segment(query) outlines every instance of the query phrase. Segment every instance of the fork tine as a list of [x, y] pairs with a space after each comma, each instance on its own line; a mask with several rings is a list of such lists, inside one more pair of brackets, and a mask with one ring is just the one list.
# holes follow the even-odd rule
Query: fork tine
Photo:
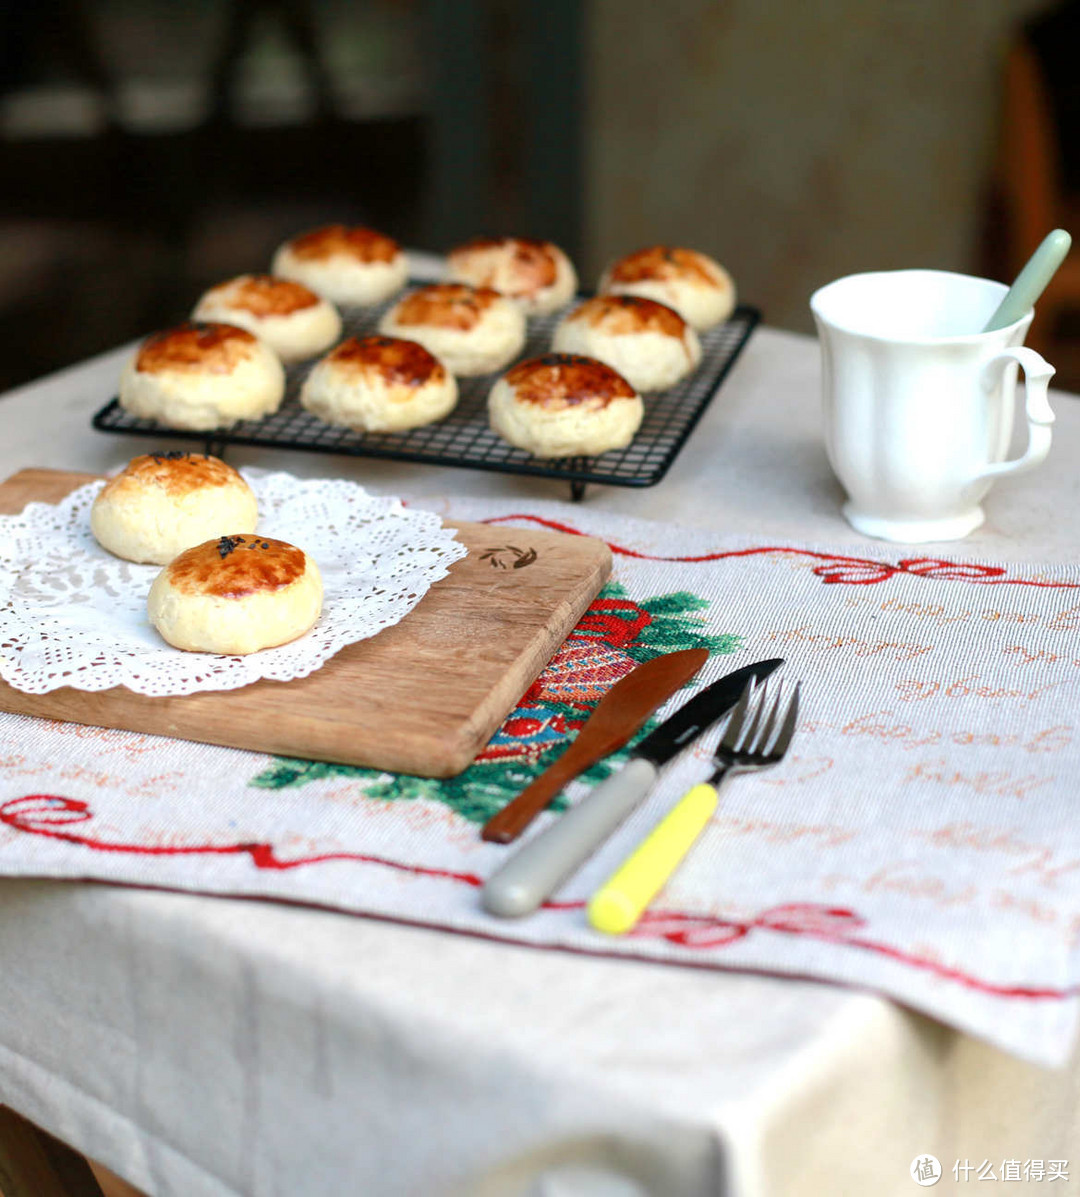
[[729, 751], [734, 751], [740, 739], [745, 722], [747, 711], [757, 684], [756, 679], [752, 679], [744, 689], [731, 713], [724, 734], [720, 743], [720, 747]]
[[796, 683], [788, 709], [776, 741], [768, 755], [778, 760], [784, 756], [795, 732], [799, 709], [800, 683]]
[[[781, 707], [785, 700], [785, 692], [782, 680], [777, 683], [775, 698], [764, 724], [751, 749], [756, 754], [763, 754], [772, 739]], [[766, 700], [763, 696], [763, 707]]]
[[768, 683], [763, 681], [753, 694], [751, 706], [746, 722], [745, 732], [740, 736], [737, 750], [741, 752], [751, 752], [756, 741], [762, 721], [762, 717], [768, 701]]

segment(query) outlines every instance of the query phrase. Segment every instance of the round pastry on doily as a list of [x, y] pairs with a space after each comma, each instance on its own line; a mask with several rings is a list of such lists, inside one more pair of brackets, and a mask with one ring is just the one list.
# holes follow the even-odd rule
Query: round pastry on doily
[[519, 353], [525, 343], [526, 323], [521, 308], [492, 288], [475, 288], [459, 283], [444, 283], [425, 286], [403, 297], [383, 317], [379, 324], [380, 333], [417, 341], [442, 361], [453, 374], [463, 376], [486, 374], [503, 368]]
[[655, 300], [674, 309], [699, 332], [728, 319], [735, 307], [735, 287], [730, 275], [717, 261], [695, 250], [660, 245], [646, 248], [621, 258], [606, 270], [600, 280], [598, 291], [616, 294], [632, 294]]
[[227, 323], [249, 330], [271, 347], [286, 364], [321, 354], [337, 340], [341, 332], [341, 319], [335, 307], [303, 284], [287, 279], [259, 274], [245, 274], [222, 283], [204, 293], [191, 313], [194, 321]]
[[477, 237], [451, 251], [448, 256], [449, 279], [476, 287], [491, 287], [518, 303], [527, 314], [546, 314], [569, 302], [577, 288], [577, 276], [570, 259], [559, 247], [547, 241], [513, 237]]
[[458, 390], [455, 378], [435, 356], [415, 341], [382, 336], [346, 339], [312, 368], [301, 389], [300, 405], [330, 424], [371, 432], [393, 432], [417, 427], [444, 418], [457, 404]]
[[323, 574], [323, 610], [309, 634], [264, 651], [218, 656], [179, 650], [153, 632], [147, 622], [147, 591], [160, 566], [133, 564], [104, 550], [91, 532], [91, 507], [106, 481], [93, 480], [56, 503], [30, 503], [17, 515], [0, 516], [0, 679], [28, 694], [44, 694], [60, 688], [96, 692], [122, 686], [133, 693], [157, 697], [230, 690], [264, 679], [286, 682], [311, 675], [344, 647], [375, 635], [403, 619], [467, 549], [439, 516], [386, 496], [371, 495], [356, 483], [340, 478], [295, 478], [287, 474], [246, 468], [242, 472], [258, 503], [258, 534], [230, 532], [261, 544], [275, 539], [302, 547]]
[[284, 395], [285, 381], [284, 368], [275, 353], [251, 332], [225, 323], [188, 323], [148, 336], [123, 368], [119, 388], [119, 404], [135, 417], [153, 419], [168, 427], [200, 431], [226, 427], [242, 419], [254, 419], [277, 410]]
[[622, 376], [606, 364], [584, 356], [554, 353], [519, 363], [494, 385], [489, 396], [490, 426], [508, 442], [541, 458], [598, 454], [629, 445], [645, 414], [642, 399]]
[[368, 228], [334, 224], [313, 229], [286, 242], [274, 253], [271, 270], [273, 274], [302, 283], [332, 302], [347, 305], [372, 305], [388, 298], [404, 287], [408, 276], [407, 259], [399, 244], [392, 238]]
[[172, 451], [137, 456], [118, 474], [108, 480], [95, 499], [90, 514], [91, 531], [99, 544], [114, 555], [136, 563], [166, 564], [184, 550], [222, 532], [223, 527], [243, 532], [254, 532], [258, 517], [258, 505], [252, 489], [236, 470], [218, 458], [196, 453]]
[[655, 301], [632, 295], [598, 295], [586, 301], [561, 321], [555, 331], [552, 346], [555, 351], [580, 354], [593, 357], [613, 367], [639, 392], [663, 390], [673, 385], [695, 369], [701, 360], [701, 345], [696, 332], [675, 310]]
[[240, 656], [287, 643], [301, 637], [315, 625], [321, 611], [323, 590], [320, 572], [314, 561], [298, 547], [280, 540], [240, 534], [223, 536], [185, 550], [160, 572], [150, 590], [147, 604], [150, 621], [168, 643], [179, 649]]

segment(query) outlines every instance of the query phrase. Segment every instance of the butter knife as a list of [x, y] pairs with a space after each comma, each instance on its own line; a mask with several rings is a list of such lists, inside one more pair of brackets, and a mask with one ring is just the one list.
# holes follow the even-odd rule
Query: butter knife
[[644, 798], [657, 779], [659, 768], [732, 708], [751, 679], [762, 680], [784, 663], [780, 658], [754, 663], [728, 674], [699, 693], [643, 740], [628, 763], [516, 852], [493, 873], [482, 889], [481, 900], [486, 911], [502, 917], [518, 917], [534, 912], [582, 865]]
[[622, 747], [643, 724], [649, 715], [695, 675], [708, 659], [708, 649], [698, 648], [663, 654], [637, 666], [613, 686], [591, 713], [568, 750], [524, 790], [486, 823], [481, 833], [484, 840], [502, 843], [511, 843], [552, 800], [564, 786], [597, 761]]

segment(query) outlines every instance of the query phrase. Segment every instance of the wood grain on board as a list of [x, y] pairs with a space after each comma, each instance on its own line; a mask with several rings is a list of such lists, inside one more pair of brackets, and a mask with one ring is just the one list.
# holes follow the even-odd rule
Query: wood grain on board
[[[316, 759], [431, 777], [449, 777], [467, 767], [570, 632], [611, 572], [611, 555], [606, 545], [592, 538], [544, 531], [448, 521], [469, 551], [400, 623], [341, 651], [312, 675], [286, 683], [263, 681], [235, 690], [166, 698], [141, 696], [123, 688], [94, 693], [62, 688], [43, 695], [28, 695], [0, 681], [0, 710], [168, 736], [308, 759]], [[94, 476], [28, 468], [0, 484], [0, 512], [19, 512], [28, 501], [55, 502]]]

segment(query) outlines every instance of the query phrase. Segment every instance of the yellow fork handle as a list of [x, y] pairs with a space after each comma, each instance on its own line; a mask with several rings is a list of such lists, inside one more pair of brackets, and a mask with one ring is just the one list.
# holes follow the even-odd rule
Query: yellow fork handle
[[663, 819], [591, 898], [588, 907], [588, 918], [593, 927], [608, 934], [617, 935], [631, 930], [646, 907], [668, 880], [704, 829], [717, 807], [719, 793], [714, 785], [704, 783], [693, 787]]

